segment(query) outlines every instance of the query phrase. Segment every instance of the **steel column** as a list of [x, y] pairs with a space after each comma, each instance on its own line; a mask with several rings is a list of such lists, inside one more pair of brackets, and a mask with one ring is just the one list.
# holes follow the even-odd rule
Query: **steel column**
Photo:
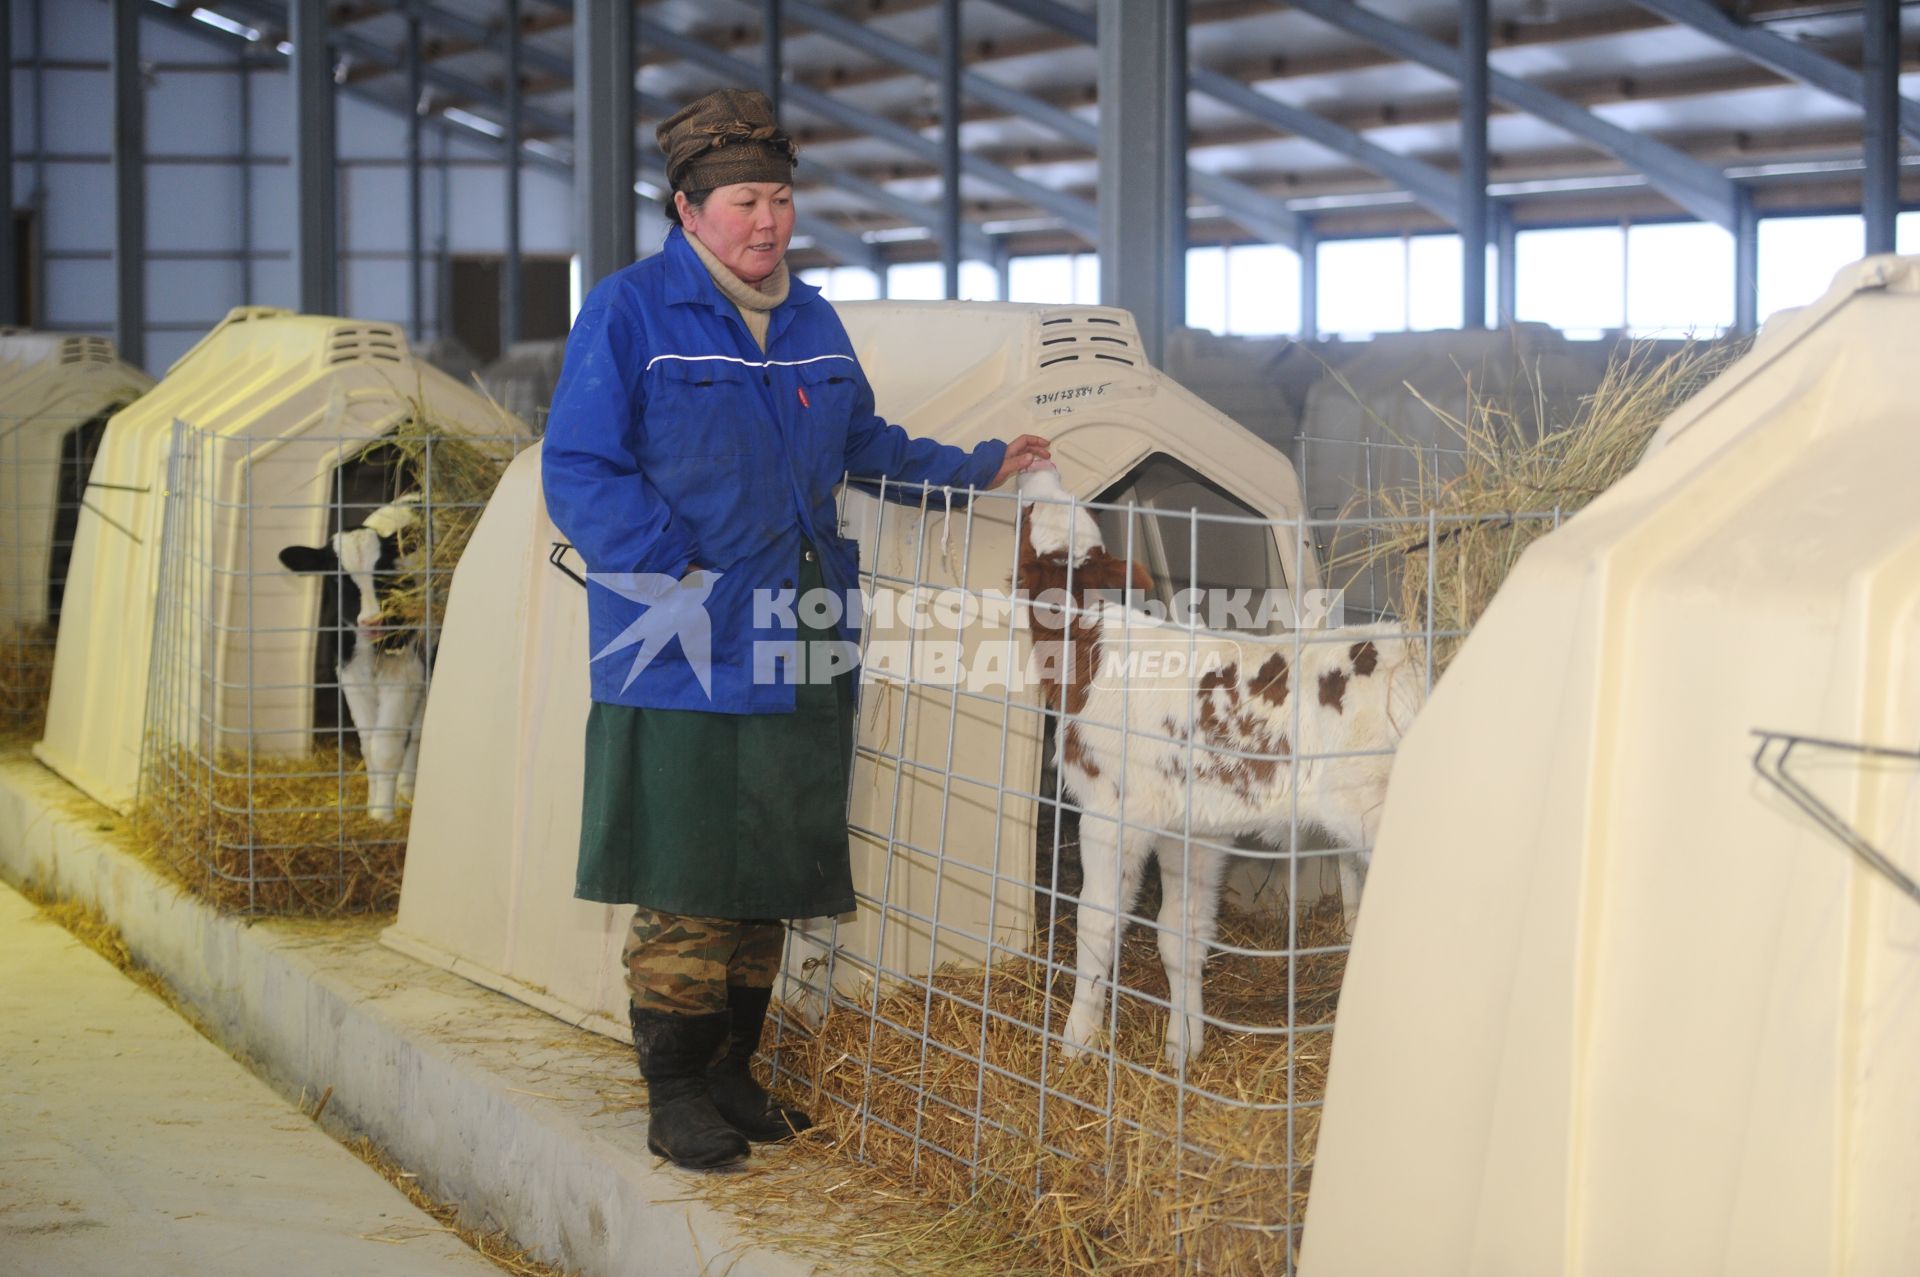
[[1156, 368], [1162, 364], [1168, 330], [1176, 320], [1173, 298], [1168, 294], [1166, 260], [1179, 242], [1170, 223], [1167, 193], [1176, 165], [1185, 163], [1185, 154], [1171, 154], [1168, 109], [1175, 81], [1172, 58], [1165, 44], [1164, 6], [1155, 0], [1098, 0], [1099, 203], [1100, 303], [1130, 310], [1137, 323], [1145, 356]]
[[1489, 21], [1488, 0], [1460, 0], [1459, 50], [1462, 70], [1461, 80], [1459, 229], [1463, 255], [1462, 328], [1475, 331], [1486, 328], [1485, 256], [1488, 237], [1487, 201], [1488, 167], [1488, 85]]
[[1757, 295], [1758, 263], [1757, 233], [1758, 221], [1751, 189], [1739, 187], [1736, 198], [1735, 257], [1735, 310], [1734, 331], [1743, 334], [1752, 334], [1758, 327]]
[[783, 72], [783, 0], [762, 0], [763, 14], [763, 34], [765, 77], [765, 91], [772, 105], [775, 119], [781, 119]]
[[422, 111], [425, 88], [422, 76], [422, 24], [416, 16], [407, 19], [406, 49], [407, 53], [408, 115], [406, 150], [408, 206], [407, 244], [410, 294], [409, 331], [414, 342], [425, 342], [422, 143], [423, 139]]
[[[45, 215], [49, 204], [46, 179], [45, 42], [45, 0], [32, 0], [34, 40], [32, 91], [32, 108], [34, 127], [33, 187], [30, 196], [31, 206], [36, 213], [41, 241], [45, 239]], [[37, 255], [31, 265], [33, 273], [31, 295], [37, 306], [43, 309], [46, 295], [45, 255]], [[31, 314], [21, 317], [24, 322], [36, 322], [39, 315]]]
[[521, 250], [521, 139], [522, 135], [521, 32], [519, 0], [505, 0], [503, 25], [507, 38], [505, 50], [504, 173], [506, 190], [505, 241], [501, 275], [500, 324], [501, 355], [505, 355], [519, 338], [522, 303]]
[[1160, 18], [1165, 51], [1166, 77], [1166, 128], [1164, 144], [1169, 154], [1167, 183], [1163, 192], [1169, 249], [1164, 260], [1164, 281], [1169, 331], [1186, 325], [1186, 262], [1188, 245], [1187, 220], [1189, 185], [1187, 104], [1189, 88], [1187, 0], [1163, 0]]
[[1301, 234], [1299, 242], [1300, 266], [1300, 313], [1299, 336], [1302, 340], [1313, 340], [1318, 337], [1317, 314], [1318, 307], [1317, 252], [1319, 241], [1316, 224], [1310, 219], [1302, 219]]
[[1517, 322], [1517, 229], [1511, 209], [1497, 206], [1492, 213], [1496, 236], [1496, 278], [1498, 323], [1502, 327], [1509, 327]]
[[19, 324], [17, 254], [14, 218], [12, 77], [13, 61], [10, 17], [0, 23], [0, 324], [13, 325]]
[[452, 297], [450, 235], [452, 198], [451, 194], [450, 131], [443, 129], [439, 133], [438, 233], [436, 237], [436, 336], [443, 339], [451, 339], [454, 335], [451, 327]]
[[960, 133], [961, 111], [961, 25], [959, 0], [940, 0], [940, 98], [942, 203], [940, 209], [940, 241], [945, 280], [945, 298], [956, 301], [960, 295], [962, 209], [960, 184], [962, 155]]
[[632, 5], [625, 0], [582, 0], [574, 13], [575, 60], [574, 161], [582, 292], [635, 260], [635, 155], [631, 108], [634, 74], [634, 34]]
[[238, 66], [239, 91], [238, 120], [240, 162], [239, 167], [239, 245], [242, 275], [241, 303], [254, 304], [255, 275], [252, 228], [253, 194], [251, 75], [247, 52], [242, 49]]
[[115, 339], [120, 357], [135, 366], [144, 365], [146, 246], [145, 242], [144, 83], [139, 61], [139, 29], [142, 0], [112, 0], [110, 12], [111, 30], [112, 165], [114, 178], [115, 222], [113, 257], [115, 281]]
[[299, 311], [308, 314], [332, 315], [338, 311], [338, 246], [334, 88], [326, 31], [326, 0], [290, 0], [287, 8], [289, 37], [294, 47], [289, 59], [294, 112], [293, 158], [296, 193], [294, 259]]
[[1864, 148], [1863, 206], [1865, 225], [1865, 251], [1869, 254], [1894, 252], [1898, 200], [1900, 145], [1899, 118], [1901, 100], [1899, 90], [1901, 29], [1899, 0], [1866, 0], [1863, 18]]

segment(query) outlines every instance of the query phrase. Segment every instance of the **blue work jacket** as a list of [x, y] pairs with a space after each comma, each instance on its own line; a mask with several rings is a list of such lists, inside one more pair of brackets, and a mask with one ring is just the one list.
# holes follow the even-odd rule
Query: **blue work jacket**
[[[826, 585], [842, 598], [859, 587], [856, 546], [840, 535], [834, 493], [844, 474], [985, 489], [1004, 461], [1005, 443], [990, 440], [969, 451], [912, 436], [875, 414], [873, 393], [838, 316], [817, 290], [794, 277], [786, 300], [772, 311], [764, 353], [676, 226], [661, 251], [606, 278], [589, 293], [572, 328], [543, 443], [543, 485], [549, 513], [587, 565], [593, 700], [630, 706], [744, 713], [792, 712], [796, 690], [787, 678], [768, 679], [764, 645], [794, 643], [793, 609], [764, 605], [793, 590], [804, 539], [817, 548]], [[687, 576], [689, 564], [704, 570], [674, 602], [661, 584]], [[668, 604], [683, 613], [658, 626], [646, 614]], [[686, 649], [709, 646], [705, 680]], [[849, 611], [840, 635], [857, 642], [855, 615]]]

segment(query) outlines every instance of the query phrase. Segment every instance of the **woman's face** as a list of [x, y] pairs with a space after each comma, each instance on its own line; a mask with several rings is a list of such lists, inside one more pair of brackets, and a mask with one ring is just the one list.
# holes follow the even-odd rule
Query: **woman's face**
[[684, 231], [697, 237], [707, 249], [745, 283], [758, 287], [774, 270], [788, 249], [795, 220], [791, 186], [785, 183], [753, 182], [732, 184], [716, 188], [700, 208], [691, 207], [682, 191], [673, 195]]

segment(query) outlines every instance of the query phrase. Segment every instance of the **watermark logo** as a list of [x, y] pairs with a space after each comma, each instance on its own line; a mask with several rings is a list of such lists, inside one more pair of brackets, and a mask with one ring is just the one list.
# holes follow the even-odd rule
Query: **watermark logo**
[[[1344, 624], [1344, 605], [1341, 591], [1231, 590], [1182, 590], [1169, 602], [1130, 591], [1123, 595], [1087, 591], [1077, 603], [1057, 589], [1030, 598], [1022, 592], [928, 587], [863, 591], [764, 589], [754, 591], [750, 601], [753, 630], [799, 633], [867, 628], [875, 636], [864, 649], [846, 639], [760, 640], [753, 643], [751, 679], [755, 685], [825, 683], [858, 668], [868, 680], [924, 683], [987, 691], [1021, 691], [1046, 683], [1072, 682], [1090, 687], [1202, 687], [1210, 676], [1242, 660], [1236, 633], [1324, 629]], [[712, 621], [707, 602], [721, 573], [702, 569], [680, 578], [651, 573], [588, 573], [587, 580], [643, 607], [644, 612], [591, 658], [594, 663], [634, 649], [622, 692], [676, 639], [702, 690], [712, 696]], [[1092, 670], [1073, 670], [1078, 645], [1053, 640], [1088, 613], [1105, 615], [1097, 659]], [[1021, 644], [1011, 634], [1034, 629], [1036, 642]], [[985, 629], [999, 637], [969, 643], [964, 639]]]
[[637, 649], [622, 689], [624, 693], [669, 642], [678, 637], [687, 661], [704, 692], [711, 698], [711, 621], [705, 604], [720, 573], [700, 568], [681, 578], [655, 573], [588, 573], [587, 580], [647, 608], [624, 630], [591, 658], [593, 663], [631, 647]]

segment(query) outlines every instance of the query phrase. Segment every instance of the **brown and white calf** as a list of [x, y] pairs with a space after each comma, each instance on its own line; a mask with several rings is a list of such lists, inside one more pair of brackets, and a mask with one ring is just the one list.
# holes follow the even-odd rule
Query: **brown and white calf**
[[[395, 817], [396, 799], [411, 802], [418, 757], [420, 725], [426, 699], [427, 665], [420, 634], [387, 624], [383, 604], [397, 580], [400, 557], [399, 533], [418, 520], [413, 499], [403, 498], [368, 515], [361, 526], [335, 533], [325, 547], [289, 546], [279, 552], [281, 564], [298, 574], [337, 574], [340, 629], [336, 670], [338, 682], [357, 731], [368, 776], [368, 811], [376, 820], [389, 821]], [[351, 629], [344, 623], [347, 616], [356, 618]]]
[[[1147, 586], [1143, 571], [1108, 554], [1094, 519], [1073, 501], [1050, 468], [1023, 474], [1021, 555], [1016, 583], [1024, 594], [1047, 702], [1061, 713], [1055, 748], [1063, 785], [1082, 809], [1079, 849], [1085, 878], [1078, 908], [1075, 994], [1065, 1033], [1069, 1056], [1091, 1045], [1103, 1021], [1118, 917], [1133, 905], [1149, 850], [1157, 852], [1163, 891], [1157, 938], [1173, 1006], [1164, 1050], [1175, 1067], [1198, 1054], [1205, 1038], [1200, 981], [1206, 948], [1215, 939], [1226, 841], [1248, 837], [1282, 848], [1301, 825], [1320, 826], [1350, 851], [1340, 857], [1342, 890], [1350, 929], [1396, 746], [1425, 698], [1424, 671], [1406, 632], [1391, 624], [1273, 636], [1203, 634], [1128, 606], [1124, 591]], [[1141, 654], [1165, 653], [1158, 667]]]

